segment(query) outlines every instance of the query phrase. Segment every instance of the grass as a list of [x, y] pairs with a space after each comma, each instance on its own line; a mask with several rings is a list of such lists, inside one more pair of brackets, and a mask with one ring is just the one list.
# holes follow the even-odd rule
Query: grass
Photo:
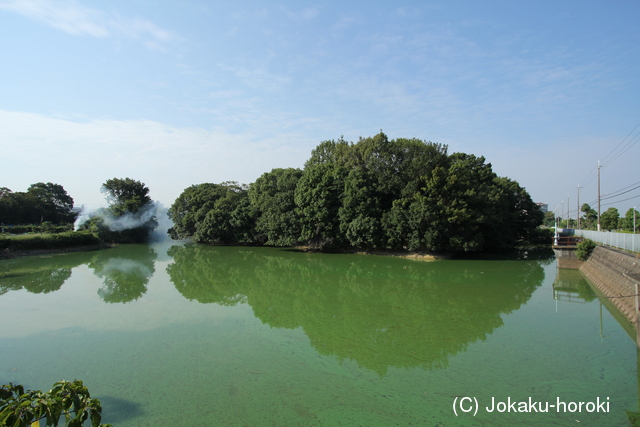
[[31, 233], [18, 235], [0, 234], [0, 250], [6, 251], [21, 250], [56, 249], [78, 246], [95, 245], [102, 243], [94, 234], [87, 232], [68, 231], [61, 233]]

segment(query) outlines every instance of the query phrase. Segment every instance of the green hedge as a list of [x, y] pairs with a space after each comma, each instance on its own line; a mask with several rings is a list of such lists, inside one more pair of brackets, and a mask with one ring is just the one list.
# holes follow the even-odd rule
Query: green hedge
[[74, 230], [73, 229], [73, 224], [60, 225], [56, 225], [48, 222], [45, 222], [39, 225], [14, 225], [10, 226], [4, 225], [0, 226], [0, 230], [4, 233], [13, 234], [38, 233], [62, 233]]
[[5, 250], [28, 250], [64, 248], [76, 246], [95, 245], [102, 243], [96, 236], [88, 232], [81, 232], [69, 231], [63, 233], [38, 235], [38, 234], [15, 236], [10, 236], [6, 235], [0, 236], [0, 249]]

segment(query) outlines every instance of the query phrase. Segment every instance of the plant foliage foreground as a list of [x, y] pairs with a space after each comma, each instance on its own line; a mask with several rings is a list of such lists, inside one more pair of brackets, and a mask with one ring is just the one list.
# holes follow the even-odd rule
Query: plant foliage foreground
[[576, 255], [579, 260], [584, 261], [588, 260], [591, 255], [593, 251], [597, 245], [593, 240], [588, 239], [584, 239], [584, 240], [576, 245]]
[[69, 382], [64, 380], [55, 383], [49, 392], [44, 392], [37, 390], [29, 390], [25, 391], [23, 386], [10, 384], [0, 387], [0, 426], [17, 427], [30, 427], [34, 425], [57, 426], [63, 416], [65, 421], [64, 425], [70, 427], [82, 427], [85, 421], [89, 420], [92, 427], [110, 427], [110, 424], [100, 424], [102, 408], [98, 399], [91, 399], [89, 391], [80, 380]]

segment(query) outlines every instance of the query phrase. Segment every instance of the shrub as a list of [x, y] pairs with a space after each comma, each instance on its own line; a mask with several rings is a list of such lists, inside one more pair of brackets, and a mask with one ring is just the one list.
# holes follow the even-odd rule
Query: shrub
[[589, 239], [584, 239], [583, 241], [577, 244], [576, 255], [581, 261], [586, 261], [590, 256], [593, 251], [597, 245], [596, 242]]
[[95, 245], [100, 244], [101, 240], [90, 232], [79, 232], [69, 231], [64, 233], [52, 234], [32, 234], [9, 237], [9, 235], [4, 235], [0, 237], [0, 249], [19, 250], [56, 249], [76, 246]]
[[0, 387], [0, 426], [6, 426], [27, 427], [41, 424], [40, 420], [47, 426], [57, 426], [62, 415], [66, 420], [65, 425], [69, 427], [82, 427], [86, 421], [90, 422], [92, 427], [109, 427], [111, 424], [100, 424], [102, 408], [98, 399], [92, 399], [88, 390], [81, 381], [77, 380], [70, 382], [64, 380], [55, 383], [51, 390], [44, 393], [38, 390], [24, 390], [24, 386], [11, 384]]
[[3, 233], [14, 234], [37, 233], [60, 233], [73, 230], [73, 223], [65, 224], [54, 224], [46, 221], [38, 225], [0, 225], [0, 229]]
[[38, 227], [38, 230], [31, 230], [34, 231], [38, 231], [42, 233], [62, 233], [70, 231], [73, 231], [73, 224], [64, 224], [62, 225], [58, 224], [54, 224], [50, 222], [44, 222]]
[[543, 228], [539, 227], [536, 231], [531, 237], [531, 243], [539, 245], [550, 245], [554, 238], [555, 230], [551, 228]]
[[11, 226], [4, 226], [2, 227], [5, 233], [14, 234], [20, 234], [32, 232], [37, 231], [37, 226], [27, 225], [15, 225]]

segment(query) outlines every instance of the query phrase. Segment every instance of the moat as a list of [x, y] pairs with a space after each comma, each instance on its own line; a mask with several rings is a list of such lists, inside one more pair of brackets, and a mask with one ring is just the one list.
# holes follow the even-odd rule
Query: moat
[[[219, 247], [191, 244], [169, 243], [152, 245], [123, 245], [107, 250], [0, 261], [0, 383], [19, 383], [30, 389], [47, 389], [58, 379], [82, 379], [103, 405], [103, 421], [119, 426], [192, 425], [487, 425], [574, 425], [629, 425], [629, 417], [638, 412], [638, 357], [635, 343], [595, 295], [586, 279], [578, 271], [557, 270], [556, 259], [529, 254], [518, 259], [421, 261], [370, 255], [305, 253], [284, 249], [244, 247]], [[588, 402], [610, 398], [609, 412], [488, 412], [482, 408], [507, 400]], [[453, 413], [455, 398], [474, 397], [482, 406], [477, 415]]]

